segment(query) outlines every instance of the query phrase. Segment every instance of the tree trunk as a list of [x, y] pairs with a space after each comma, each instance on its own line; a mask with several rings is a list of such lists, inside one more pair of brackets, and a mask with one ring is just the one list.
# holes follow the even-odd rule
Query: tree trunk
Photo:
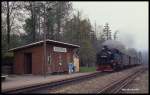
[[58, 4], [57, 13], [57, 40], [60, 40], [60, 34], [61, 22], [61, 3]]
[[[9, 1], [7, 1], [7, 42], [8, 46], [9, 46], [10, 40], [10, 21], [9, 16], [10, 18], [9, 12], [9, 8], [10, 10], [9, 5]], [[8, 47], [8, 48], [9, 48], [9, 47]]]
[[41, 33], [40, 32], [40, 12], [39, 14], [39, 21], [38, 25], [39, 31], [39, 36], [38, 40], [40, 40]]
[[35, 18], [34, 7], [31, 1], [31, 13], [32, 25], [32, 42], [36, 41], [35, 40]]

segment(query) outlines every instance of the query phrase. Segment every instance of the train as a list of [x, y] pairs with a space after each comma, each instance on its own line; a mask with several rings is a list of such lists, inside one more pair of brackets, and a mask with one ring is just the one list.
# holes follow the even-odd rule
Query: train
[[140, 65], [141, 64], [141, 60], [137, 54], [137, 52], [133, 49], [126, 49], [124, 45], [121, 42], [113, 40], [109, 40], [105, 41], [102, 45], [102, 49], [97, 53], [96, 58], [96, 70], [99, 71], [116, 71], [131, 67]]

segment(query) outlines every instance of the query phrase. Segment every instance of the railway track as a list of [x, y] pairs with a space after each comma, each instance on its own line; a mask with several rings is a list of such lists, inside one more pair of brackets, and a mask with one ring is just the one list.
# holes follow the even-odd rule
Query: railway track
[[103, 93], [111, 94], [118, 93], [120, 92], [122, 88], [126, 86], [130, 83], [140, 74], [146, 70], [145, 68], [141, 68], [140, 70], [137, 70], [133, 72], [133, 73], [128, 75], [127, 77], [123, 78], [120, 79], [115, 81], [112, 83], [107, 85], [102, 89], [97, 91], [98, 94]]
[[97, 77], [98, 76], [104, 75], [107, 73], [96, 72], [88, 75], [86, 75], [77, 77], [68, 79], [66, 79], [54, 82], [48, 83], [43, 84], [29, 87], [17, 89], [12, 90], [8, 91], [1, 92], [4, 93], [9, 93], [7, 94], [12, 93], [38, 93], [43, 90], [47, 89], [51, 89], [51, 88], [63, 86], [70, 83], [78, 82], [93, 78]]

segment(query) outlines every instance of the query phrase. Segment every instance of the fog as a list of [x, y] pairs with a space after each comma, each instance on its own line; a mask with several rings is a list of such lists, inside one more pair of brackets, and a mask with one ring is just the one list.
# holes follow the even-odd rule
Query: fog
[[117, 30], [119, 31], [118, 36], [118, 40], [122, 42], [124, 44], [129, 48], [134, 48], [138, 51], [148, 51], [148, 2], [73, 2], [73, 8], [74, 8], [81, 11], [83, 16], [89, 18], [93, 26], [94, 26], [95, 22], [99, 25], [104, 26], [107, 21], [110, 25], [110, 29], [111, 27], [112, 34]]

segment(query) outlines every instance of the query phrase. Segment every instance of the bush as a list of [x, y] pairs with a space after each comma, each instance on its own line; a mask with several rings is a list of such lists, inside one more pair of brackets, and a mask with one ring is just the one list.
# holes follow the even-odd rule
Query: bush
[[14, 57], [14, 54], [9, 52], [5, 53], [2, 55], [2, 65], [12, 65]]
[[96, 68], [94, 67], [80, 67], [80, 71], [78, 72], [92, 72], [96, 71]]

